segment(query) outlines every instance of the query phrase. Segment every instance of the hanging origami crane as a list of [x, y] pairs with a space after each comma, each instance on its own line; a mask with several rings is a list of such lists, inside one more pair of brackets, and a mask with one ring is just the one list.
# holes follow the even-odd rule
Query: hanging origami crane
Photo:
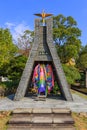
[[38, 64], [35, 68], [34, 70], [33, 77], [32, 82], [33, 80], [34, 88], [37, 88], [38, 90], [38, 94], [39, 94], [43, 92], [46, 94], [51, 92], [49, 91], [51, 91], [53, 86], [54, 86], [54, 78], [52, 69], [51, 65], [47, 64], [47, 65], [42, 64]]

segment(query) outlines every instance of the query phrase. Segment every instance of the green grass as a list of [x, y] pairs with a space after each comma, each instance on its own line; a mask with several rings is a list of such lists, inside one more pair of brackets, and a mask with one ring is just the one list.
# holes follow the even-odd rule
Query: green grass
[[10, 113], [12, 112], [8, 111], [1, 111], [0, 114], [0, 130], [7, 130], [7, 123], [10, 118]]
[[72, 113], [72, 116], [75, 122], [75, 126], [76, 130], [87, 130], [87, 114], [86, 116], [82, 115], [79, 113]]

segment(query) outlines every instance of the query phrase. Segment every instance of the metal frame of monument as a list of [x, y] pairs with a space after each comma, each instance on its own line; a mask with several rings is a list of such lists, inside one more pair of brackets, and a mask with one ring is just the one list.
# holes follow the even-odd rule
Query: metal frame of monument
[[31, 82], [31, 78], [34, 67], [35, 64], [40, 62], [44, 62], [45, 64], [45, 62], [52, 63], [53, 68], [54, 66], [56, 77], [57, 83], [58, 83], [60, 87], [60, 91], [65, 100], [69, 101], [73, 101], [72, 94], [71, 96], [70, 90], [68, 84], [66, 80], [66, 78], [61, 65], [60, 60], [56, 51], [56, 49], [53, 43], [53, 18], [51, 17], [52, 18], [47, 18], [45, 22], [46, 22], [46, 25], [41, 25], [41, 20], [39, 19], [35, 19], [35, 33], [34, 42], [29, 56], [24, 70], [18, 87], [15, 95], [14, 100], [19, 100], [25, 96], [26, 92], [28, 89]]

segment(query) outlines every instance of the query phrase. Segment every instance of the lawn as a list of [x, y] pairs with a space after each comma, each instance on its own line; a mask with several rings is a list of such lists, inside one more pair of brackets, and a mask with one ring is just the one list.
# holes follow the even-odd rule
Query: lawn
[[7, 130], [7, 123], [10, 118], [10, 113], [12, 112], [8, 111], [1, 111], [0, 114], [0, 130]]
[[76, 130], [87, 130], [87, 113], [72, 113], [72, 116], [75, 122], [75, 124]]

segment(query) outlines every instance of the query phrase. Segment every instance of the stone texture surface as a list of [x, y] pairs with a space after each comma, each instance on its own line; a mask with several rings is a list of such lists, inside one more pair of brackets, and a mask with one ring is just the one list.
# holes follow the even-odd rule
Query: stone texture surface
[[52, 118], [48, 117], [33, 117], [33, 123], [44, 123], [42, 124], [47, 123], [52, 123]]
[[39, 31], [38, 27], [39, 29], [39, 24], [40, 20], [38, 19], [36, 19], [35, 22], [35, 36], [33, 45], [28, 59], [24, 70], [19, 84], [17, 91], [15, 95], [14, 100], [20, 100], [21, 98], [25, 96], [26, 91], [29, 84], [30, 79], [33, 67], [35, 58], [36, 58], [37, 48], [38, 50], [38, 46], [39, 42], [38, 44], [39, 38]]
[[68, 128], [67, 128], [63, 126], [63, 128], [57, 127], [59, 128], [46, 128], [48, 129], [44, 128], [40, 127], [42, 128], [23, 128], [25, 127], [18, 128], [20, 127], [13, 128], [9, 128], [9, 130], [75, 130], [75, 128], [70, 128], [72, 127]]
[[[67, 130], [68, 130], [68, 127], [71, 130], [73, 127], [73, 130], [75, 130], [74, 123], [75, 123], [72, 117], [71, 112], [67, 113], [69, 112], [65, 112], [65, 114], [64, 112], [59, 114], [57, 109], [57, 114], [56, 111], [54, 114], [53, 112], [53, 108], [45, 108], [41, 110], [40, 108], [39, 107], [37, 112], [37, 109], [38, 108], [34, 108], [34, 110], [32, 107], [32, 111], [35, 110], [36, 110], [35, 114], [34, 112], [33, 112], [29, 114], [30, 113], [23, 114], [25, 113], [20, 112], [16, 114], [14, 113], [13, 113], [11, 118], [10, 119], [8, 123], [8, 130], [10, 130], [12, 128], [20, 130], [18, 129], [20, 128], [24, 128], [25, 126], [25, 129], [23, 130], [27, 130], [28, 127], [29, 129], [30, 130], [40, 130], [38, 129], [43, 130], [49, 130], [49, 128], [53, 130], [55, 129], [56, 130], [60, 130], [60, 129], [64, 130], [62, 129], [67, 128]], [[47, 113], [50, 111], [52, 113]], [[64, 114], [64, 116], [62, 115]], [[39, 110], [40, 109], [40, 112]], [[60, 112], [60, 109], [59, 110]], [[38, 113], [39, 112], [41, 113]]]
[[71, 111], [79, 113], [80, 112], [86, 112], [87, 114], [87, 99], [85, 99], [79, 96], [80, 95], [72, 94], [73, 98], [73, 102], [71, 101], [67, 101], [63, 100], [59, 97], [56, 97], [46, 98], [46, 101], [35, 101], [33, 97], [25, 97], [20, 100], [21, 101], [14, 101], [12, 100], [14, 95], [8, 96], [10, 97], [2, 98], [0, 100], [0, 111], [4, 111], [13, 110], [17, 108], [41, 108], [41, 109], [44, 108], [59, 108], [61, 109], [66, 108], [64, 109], [69, 108]]
[[60, 60], [57, 54], [56, 49], [53, 44], [53, 33], [52, 29], [53, 25], [52, 19], [47, 19], [47, 43], [50, 50], [50, 51], [53, 61], [56, 71], [58, 81], [61, 91], [62, 94], [66, 100], [70, 101], [74, 100], [72, 98], [72, 96], [70, 92], [69, 87], [67, 83], [66, 78], [61, 65]]
[[52, 110], [49, 108], [45, 108], [47, 109], [43, 108], [41, 108], [37, 109], [39, 108], [34, 108], [33, 111], [33, 113], [52, 113]]
[[15, 109], [13, 112], [14, 114], [21, 113], [32, 113], [32, 108], [27, 108], [25, 109], [19, 108]]
[[51, 61], [53, 64], [56, 75], [56, 78], [58, 83], [60, 87], [60, 92], [61, 90], [62, 95], [65, 99], [66, 100], [71, 101], [73, 100], [68, 85], [66, 81], [65, 75], [62, 68], [59, 57], [58, 57], [55, 46], [53, 44], [53, 29], [52, 31], [53, 26], [53, 22], [52, 18], [50, 18], [46, 20], [46, 26], [40, 26], [40, 20], [38, 19], [35, 20], [35, 34], [34, 43], [33, 45], [28, 59], [24, 70], [18, 87], [17, 91], [15, 95], [14, 100], [19, 100], [23, 97], [25, 96], [27, 89], [29, 86], [33, 69], [34, 63], [36, 61], [43, 61], [43, 62], [47, 61]]
[[62, 108], [64, 109], [60, 108], [62, 109], [53, 108], [52, 111], [54, 113], [68, 113], [66, 114], [70, 113], [70, 109], [67, 108], [67, 109]]

